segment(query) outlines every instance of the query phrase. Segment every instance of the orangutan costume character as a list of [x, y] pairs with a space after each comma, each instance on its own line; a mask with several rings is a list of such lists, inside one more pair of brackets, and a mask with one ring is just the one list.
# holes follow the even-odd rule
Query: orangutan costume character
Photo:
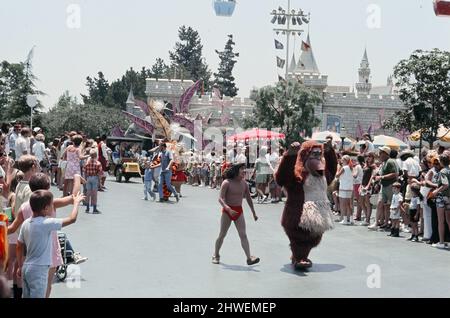
[[283, 213], [281, 223], [290, 241], [290, 246], [292, 253], [291, 260], [296, 270], [304, 270], [312, 266], [312, 262], [308, 258], [310, 251], [319, 244], [324, 232], [333, 228], [334, 224], [329, 201], [327, 197], [327, 187], [335, 177], [337, 166], [337, 158], [333, 148], [327, 145], [325, 147], [315, 141], [307, 141], [301, 145], [301, 150], [299, 143], [293, 143], [288, 151], [284, 155], [275, 176], [276, 182], [287, 191], [287, 201]]

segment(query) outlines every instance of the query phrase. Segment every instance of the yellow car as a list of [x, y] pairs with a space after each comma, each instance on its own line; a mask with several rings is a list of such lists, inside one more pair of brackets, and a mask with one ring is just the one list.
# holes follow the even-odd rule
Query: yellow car
[[132, 178], [139, 178], [142, 180], [141, 168], [137, 159], [132, 157], [127, 149], [137, 145], [142, 147], [143, 140], [138, 138], [118, 137], [107, 137], [107, 144], [111, 145], [110, 149], [117, 149], [112, 161], [111, 168], [111, 172], [115, 177], [116, 181], [120, 183], [124, 179], [126, 183]]

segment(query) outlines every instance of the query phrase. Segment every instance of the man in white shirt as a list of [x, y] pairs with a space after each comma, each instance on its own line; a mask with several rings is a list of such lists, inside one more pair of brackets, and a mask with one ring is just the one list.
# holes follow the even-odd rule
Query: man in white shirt
[[420, 172], [420, 166], [414, 159], [414, 152], [410, 150], [405, 150], [405, 151], [401, 153], [400, 158], [402, 162], [402, 164], [401, 168], [404, 172], [408, 183], [406, 190], [405, 199], [406, 203], [410, 201], [412, 196], [411, 189], [411, 184], [413, 179], [418, 179]]
[[25, 127], [21, 129], [21, 131], [20, 135], [17, 139], [15, 145], [16, 155], [16, 159], [20, 159], [20, 157], [24, 155], [31, 154], [30, 143], [31, 130], [27, 127]]
[[11, 157], [14, 159], [16, 159], [16, 140], [18, 139], [20, 132], [21, 128], [20, 124], [15, 124], [13, 129], [12, 130], [8, 135], [8, 138], [9, 148], [11, 152]]

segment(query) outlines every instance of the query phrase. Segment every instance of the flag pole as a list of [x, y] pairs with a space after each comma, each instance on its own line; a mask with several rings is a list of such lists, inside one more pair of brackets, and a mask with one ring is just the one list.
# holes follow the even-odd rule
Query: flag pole
[[288, 7], [287, 14], [288, 12], [287, 25], [287, 29], [288, 31], [286, 33], [287, 37], [286, 46], [286, 70], [285, 77], [286, 81], [288, 80], [289, 64], [289, 54], [290, 36], [290, 16], [291, 0], [288, 0]]

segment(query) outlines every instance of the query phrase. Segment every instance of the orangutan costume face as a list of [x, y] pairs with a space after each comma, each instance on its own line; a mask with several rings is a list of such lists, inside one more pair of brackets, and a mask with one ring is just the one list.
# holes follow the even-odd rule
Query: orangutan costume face
[[325, 165], [323, 161], [323, 152], [321, 147], [314, 147], [311, 151], [307, 160], [305, 166], [307, 170], [311, 175], [318, 176], [322, 176], [324, 175]]
[[323, 154], [324, 150], [323, 146], [315, 141], [305, 141], [302, 145], [297, 157], [297, 161], [295, 169], [295, 173], [296, 177], [302, 180], [309, 174], [316, 176], [323, 176], [325, 169], [325, 162]]

